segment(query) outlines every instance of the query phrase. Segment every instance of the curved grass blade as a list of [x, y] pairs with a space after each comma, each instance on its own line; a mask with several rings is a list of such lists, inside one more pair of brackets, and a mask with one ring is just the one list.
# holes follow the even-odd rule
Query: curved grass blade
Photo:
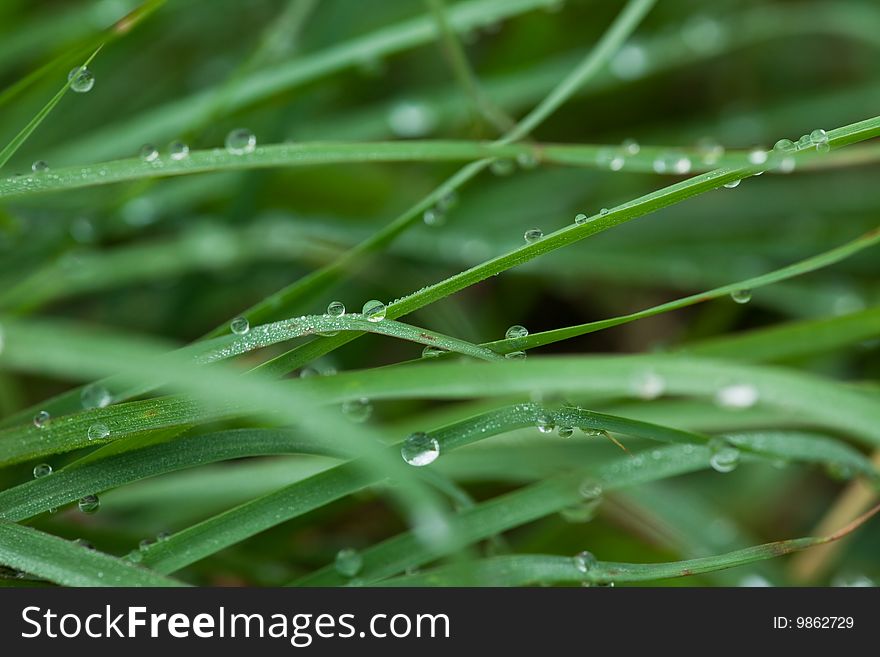
[[0, 564], [61, 585], [82, 587], [105, 586], [156, 587], [185, 586], [180, 582], [69, 541], [9, 522], [0, 520]]
[[382, 582], [382, 586], [520, 586], [537, 583], [576, 583], [602, 585], [629, 582], [643, 582], [708, 573], [769, 559], [836, 541], [854, 531], [880, 510], [876, 507], [841, 530], [825, 537], [790, 539], [750, 547], [719, 555], [666, 563], [640, 564], [598, 561], [589, 567], [586, 573], [579, 569], [573, 558], [545, 555], [516, 555], [495, 557], [469, 563], [443, 566], [424, 573], [390, 579]]

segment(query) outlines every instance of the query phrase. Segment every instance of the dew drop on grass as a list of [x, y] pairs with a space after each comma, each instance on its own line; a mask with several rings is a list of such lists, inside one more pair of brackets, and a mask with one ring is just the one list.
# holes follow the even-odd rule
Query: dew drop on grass
[[582, 551], [573, 558], [576, 569], [581, 573], [586, 574], [596, 566], [597, 560], [595, 556], [589, 551]]
[[248, 333], [250, 329], [249, 322], [244, 316], [239, 316], [230, 321], [230, 329], [234, 335], [244, 335]]
[[360, 572], [363, 566], [363, 559], [359, 552], [352, 548], [343, 548], [337, 554], [335, 560], [335, 568], [338, 574], [347, 578], [353, 578]]
[[738, 449], [723, 438], [716, 437], [709, 441], [710, 458], [709, 462], [711, 467], [718, 472], [723, 473], [727, 473], [733, 471], [739, 463], [740, 457], [740, 453]]
[[185, 143], [181, 141], [174, 141], [169, 144], [168, 149], [169, 155], [172, 160], [177, 161], [183, 160], [187, 158], [189, 154], [189, 146]]
[[225, 141], [225, 147], [228, 153], [235, 155], [242, 155], [252, 153], [256, 147], [256, 136], [250, 131], [243, 128], [239, 128], [231, 131], [227, 134]]
[[52, 474], [53, 470], [52, 466], [45, 463], [36, 465], [33, 469], [33, 476], [38, 479]]
[[790, 173], [794, 171], [796, 167], [796, 160], [792, 157], [786, 157], [781, 160], [779, 164], [778, 169], [781, 173]]
[[422, 358], [434, 358], [446, 352], [444, 349], [430, 345], [426, 345], [422, 351]]
[[527, 355], [525, 351], [518, 350], [505, 354], [505, 358], [509, 360], [522, 360], [527, 358]]
[[588, 427], [581, 427], [581, 431], [588, 437], [595, 438], [609, 438], [609, 433], [605, 430], [596, 428]]
[[142, 161], [150, 163], [158, 160], [159, 155], [159, 151], [154, 145], [150, 144], [144, 144], [141, 148], [139, 152], [139, 156]]
[[45, 428], [51, 420], [50, 414], [47, 411], [43, 410], [35, 414], [33, 421], [34, 426], [40, 429]]
[[332, 301], [327, 308], [326, 314], [330, 316], [335, 318], [342, 317], [345, 313], [345, 307], [343, 303], [339, 301]]
[[748, 160], [750, 164], [758, 165], [762, 164], [766, 162], [768, 158], [767, 152], [762, 149], [755, 149], [750, 151], [748, 155]]
[[45, 172], [49, 170], [49, 166], [47, 162], [43, 160], [38, 160], [33, 162], [31, 168], [34, 173], [40, 173]]
[[527, 244], [531, 244], [540, 240], [544, 237], [543, 230], [535, 228], [525, 231], [524, 235], [524, 239]]
[[526, 327], [519, 325], [511, 325], [507, 330], [505, 334], [505, 339], [519, 339], [527, 337], [529, 335], [529, 331]]
[[87, 435], [89, 441], [99, 440], [107, 438], [110, 434], [110, 430], [106, 424], [101, 423], [97, 423], [90, 426], [88, 430]]
[[613, 74], [619, 78], [625, 80], [631, 80], [641, 77], [646, 71], [648, 62], [645, 50], [642, 46], [635, 44], [627, 44], [622, 47], [613, 58], [610, 64], [610, 68]]
[[347, 400], [342, 403], [342, 411], [346, 418], [353, 422], [360, 423], [365, 422], [372, 415], [373, 407], [368, 398], [358, 398], [357, 399]]
[[818, 128], [812, 131], [809, 136], [809, 139], [812, 144], [817, 146], [823, 144], [827, 144], [828, 140], [827, 132], [824, 129]]
[[822, 143], [816, 144], [815, 148], [817, 152], [822, 153], [826, 153], [830, 151], [830, 146], [831, 145], [826, 142]]
[[370, 300], [365, 303], [362, 308], [362, 314], [369, 322], [379, 322], [385, 319], [387, 311], [385, 304], [377, 300]]
[[750, 384], [734, 384], [720, 389], [716, 394], [715, 399], [717, 404], [722, 407], [727, 408], [738, 409], [749, 408], [755, 405], [759, 399], [759, 393], [756, 387]]
[[666, 382], [661, 376], [652, 371], [648, 371], [635, 378], [633, 385], [633, 389], [636, 395], [641, 398], [647, 400], [655, 399], [664, 393], [666, 386]]
[[582, 213], [578, 213], [574, 218], [575, 224], [580, 225], [582, 225], [588, 222], [588, 217], [586, 214]]
[[423, 214], [423, 221], [426, 226], [435, 227], [442, 226], [445, 222], [445, 213], [438, 207], [434, 207], [425, 210]]
[[579, 487], [579, 493], [584, 500], [590, 501], [600, 499], [604, 493], [602, 485], [596, 481], [591, 479], [587, 479], [582, 482]]
[[497, 159], [491, 163], [490, 168], [491, 172], [497, 176], [506, 176], [511, 174], [515, 169], [513, 161], [504, 159]]
[[750, 289], [742, 289], [731, 292], [730, 296], [733, 301], [738, 304], [745, 304], [749, 302], [752, 297], [752, 293]]
[[559, 426], [557, 430], [559, 437], [564, 438], [568, 438], [572, 436], [574, 431], [572, 427], [566, 426]]
[[741, 184], [741, 179], [737, 179], [723, 184], [724, 187], [728, 189], [732, 189], [737, 187]]
[[624, 151], [629, 155], [634, 155], [638, 154], [640, 150], [640, 145], [635, 139], [629, 138], [623, 141], [621, 145]]
[[550, 434], [555, 428], [555, 422], [552, 416], [548, 413], [542, 412], [536, 417], [536, 427], [541, 434]]
[[112, 395], [106, 388], [99, 384], [94, 383], [88, 385], [83, 388], [80, 394], [80, 399], [82, 407], [86, 409], [99, 408], [103, 408], [109, 405], [112, 401]]
[[78, 507], [81, 512], [88, 514], [96, 513], [100, 507], [100, 501], [97, 495], [91, 494], [85, 496], [78, 501]]
[[436, 460], [440, 453], [440, 446], [438, 441], [434, 438], [423, 432], [416, 432], [409, 435], [404, 442], [401, 448], [401, 456], [406, 463], [413, 466], [420, 467], [428, 465]]
[[812, 144], [811, 138], [808, 134], [804, 134], [798, 139], [797, 146], [798, 149], [805, 149], [811, 146]]
[[389, 127], [396, 137], [411, 138], [424, 136], [432, 132], [436, 125], [437, 119], [432, 109], [424, 103], [415, 101], [401, 101], [392, 106], [389, 112], [387, 120]]
[[785, 153], [794, 151], [796, 148], [795, 144], [789, 139], [783, 138], [777, 141], [774, 146], [774, 151]]
[[93, 74], [86, 66], [80, 66], [71, 70], [68, 75], [71, 90], [77, 93], [87, 93], [94, 87], [95, 79]]

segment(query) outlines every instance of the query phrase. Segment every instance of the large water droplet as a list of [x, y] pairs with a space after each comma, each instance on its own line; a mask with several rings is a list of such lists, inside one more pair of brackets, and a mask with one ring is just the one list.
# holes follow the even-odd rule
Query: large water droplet
[[34, 478], [41, 478], [52, 474], [53, 470], [52, 466], [45, 463], [36, 465], [33, 469], [33, 474]]
[[87, 436], [89, 441], [105, 439], [110, 436], [110, 430], [106, 424], [100, 423], [95, 423], [88, 428]]
[[243, 128], [231, 130], [227, 135], [225, 141], [225, 148], [231, 154], [236, 155], [240, 155], [252, 153], [256, 147], [256, 136], [250, 131]]
[[439, 207], [433, 207], [425, 210], [423, 214], [423, 221], [426, 226], [435, 227], [443, 225], [445, 222], [445, 215]]
[[185, 143], [181, 141], [174, 141], [169, 144], [168, 149], [169, 155], [172, 160], [179, 161], [187, 158], [189, 154], [189, 146]]
[[513, 161], [505, 159], [497, 159], [490, 164], [490, 171], [497, 176], [506, 176], [511, 174], [515, 168]]
[[96, 513], [100, 507], [100, 501], [97, 495], [91, 494], [85, 496], [78, 501], [78, 507], [81, 512], [88, 514]]
[[150, 144], [144, 144], [141, 148], [139, 152], [139, 156], [142, 161], [150, 163], [158, 160], [159, 156], [159, 151], [154, 145]]
[[355, 577], [361, 570], [363, 566], [363, 559], [359, 552], [352, 548], [343, 548], [337, 554], [335, 560], [335, 569], [341, 576], [349, 578]]
[[31, 169], [35, 173], [40, 173], [45, 172], [49, 170], [49, 166], [47, 162], [43, 160], [38, 160], [32, 163]]
[[373, 407], [368, 398], [357, 398], [359, 399], [347, 400], [342, 403], [342, 412], [349, 420], [358, 423], [364, 422], [372, 415]]
[[590, 551], [582, 551], [573, 558], [576, 569], [581, 573], [586, 574], [597, 565], [597, 559]]
[[369, 322], [379, 322], [385, 319], [387, 312], [385, 304], [377, 300], [370, 300], [365, 303], [362, 308], [362, 314]]
[[528, 230], [524, 233], [524, 239], [527, 244], [533, 243], [540, 240], [544, 237], [543, 230], [535, 228]]
[[709, 441], [710, 459], [710, 466], [719, 473], [727, 473], [733, 471], [739, 463], [740, 457], [740, 453], [738, 449], [723, 438], [716, 437]]
[[759, 399], [759, 393], [756, 387], [750, 384], [735, 384], [719, 389], [716, 395], [716, 401], [719, 406], [738, 409], [749, 408], [755, 405]]
[[112, 394], [104, 387], [96, 382], [85, 386], [81, 391], [80, 399], [82, 405], [84, 409], [103, 408], [109, 405], [112, 401]]
[[333, 301], [328, 305], [327, 309], [326, 314], [332, 317], [342, 317], [345, 313], [345, 307], [343, 303], [338, 301]]
[[640, 145], [635, 139], [629, 138], [622, 142], [621, 146], [625, 152], [629, 155], [634, 155], [638, 154], [640, 150]]
[[539, 432], [545, 434], [551, 433], [555, 427], [555, 422], [553, 417], [549, 413], [541, 412], [536, 418], [536, 426]]
[[47, 426], [51, 419], [50, 415], [47, 411], [43, 410], [35, 414], [33, 421], [34, 426], [41, 429]]
[[521, 350], [505, 353], [505, 358], [509, 360], [522, 360], [527, 358], [526, 352]]
[[441, 354], [446, 353], [444, 349], [431, 345], [426, 345], [422, 351], [422, 358], [434, 358], [441, 355]]
[[511, 325], [507, 330], [505, 334], [505, 339], [518, 339], [527, 337], [529, 335], [529, 331], [526, 327], [519, 325]]
[[733, 301], [739, 304], [746, 304], [751, 300], [752, 296], [752, 291], [749, 289], [739, 289], [731, 292], [730, 296]]
[[582, 213], [578, 213], [575, 217], [575, 223], [578, 225], [582, 225], [586, 223], [588, 223], [588, 217], [586, 214]]
[[662, 395], [666, 387], [666, 383], [663, 377], [652, 371], [648, 371], [643, 373], [634, 380], [633, 385], [634, 391], [638, 397], [647, 400], [652, 400]]
[[767, 152], [762, 149], [755, 149], [750, 151], [748, 155], [748, 159], [749, 163], [757, 165], [762, 164], [766, 162], [768, 158]]
[[230, 321], [230, 329], [234, 335], [244, 335], [248, 333], [250, 329], [249, 320], [245, 317], [239, 316]]
[[609, 438], [610, 436], [606, 430], [598, 428], [588, 427], [581, 427], [581, 431], [588, 437], [595, 438]]
[[89, 91], [94, 87], [95, 79], [93, 74], [86, 66], [82, 66], [72, 69], [67, 76], [70, 83], [70, 89], [78, 93], [85, 93]]
[[411, 465], [419, 467], [428, 465], [437, 459], [440, 453], [440, 446], [438, 441], [434, 438], [423, 432], [416, 432], [408, 436], [401, 448], [401, 455], [405, 462]]
[[796, 148], [795, 144], [791, 140], [786, 138], [782, 138], [777, 141], [774, 146], [774, 151], [785, 153], [794, 151]]
[[735, 179], [737, 180], [730, 181], [723, 184], [725, 188], [731, 189], [735, 188], [739, 186], [741, 182], [741, 179]]
[[825, 130], [820, 128], [817, 128], [812, 131], [809, 136], [810, 142], [814, 145], [826, 144], [829, 138]]
[[572, 436], [574, 431], [573, 427], [567, 426], [558, 426], [557, 431], [559, 437], [564, 438], [568, 438]]

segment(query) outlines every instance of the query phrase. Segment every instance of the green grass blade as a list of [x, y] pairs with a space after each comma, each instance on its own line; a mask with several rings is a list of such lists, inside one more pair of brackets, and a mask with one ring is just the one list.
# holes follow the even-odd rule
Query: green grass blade
[[103, 586], [153, 587], [184, 586], [180, 582], [88, 548], [14, 523], [0, 521], [0, 564], [61, 585], [82, 587]]

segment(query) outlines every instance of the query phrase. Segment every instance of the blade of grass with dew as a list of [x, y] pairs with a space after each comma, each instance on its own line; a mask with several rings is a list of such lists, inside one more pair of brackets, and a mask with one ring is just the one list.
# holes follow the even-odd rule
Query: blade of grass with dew
[[155, 587], [184, 586], [181, 582], [138, 567], [133, 564], [90, 549], [84, 546], [13, 523], [0, 520], [0, 564], [66, 586], [110, 586]]
[[[0, 152], [0, 168], [2, 168], [49, 114], [62, 99], [73, 82], [73, 78], [69, 78], [62, 87], [55, 95], [7, 145]], [[102, 46], [99, 46], [87, 59], [81, 68], [85, 68], [95, 57], [99, 52]]]

